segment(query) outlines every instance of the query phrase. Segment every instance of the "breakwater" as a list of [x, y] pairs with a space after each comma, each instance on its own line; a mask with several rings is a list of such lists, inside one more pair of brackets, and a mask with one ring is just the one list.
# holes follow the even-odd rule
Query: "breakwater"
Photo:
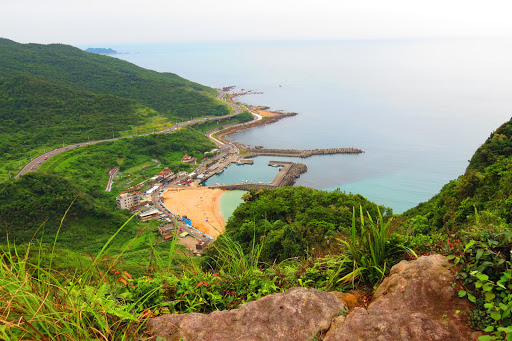
[[316, 149], [308, 150], [286, 149], [273, 149], [255, 148], [247, 149], [248, 154], [244, 157], [248, 158], [265, 155], [266, 156], [274, 156], [295, 157], [299, 157], [304, 158], [309, 157], [313, 155], [320, 155], [343, 154], [354, 154], [365, 153], [361, 150], [356, 148], [338, 148]]

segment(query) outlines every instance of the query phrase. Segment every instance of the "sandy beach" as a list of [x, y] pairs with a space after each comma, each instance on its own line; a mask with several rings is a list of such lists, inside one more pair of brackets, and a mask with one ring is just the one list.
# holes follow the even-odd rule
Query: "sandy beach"
[[220, 212], [218, 200], [224, 191], [219, 189], [195, 188], [180, 188], [178, 189], [170, 189], [163, 193], [162, 198], [164, 203], [172, 212], [181, 216], [187, 216], [192, 222], [193, 227], [210, 236], [215, 238], [224, 231], [225, 222]]

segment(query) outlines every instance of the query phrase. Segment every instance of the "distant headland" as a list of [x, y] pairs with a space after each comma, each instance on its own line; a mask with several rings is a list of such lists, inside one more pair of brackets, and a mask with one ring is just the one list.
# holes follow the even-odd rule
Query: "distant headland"
[[111, 48], [88, 48], [84, 51], [91, 53], [102, 54], [117, 54], [117, 51], [116, 51]]

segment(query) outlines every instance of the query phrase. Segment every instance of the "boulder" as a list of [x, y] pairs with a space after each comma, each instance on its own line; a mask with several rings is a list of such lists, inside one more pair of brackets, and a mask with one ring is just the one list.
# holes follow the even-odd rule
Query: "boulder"
[[164, 315], [153, 319], [147, 324], [155, 337], [161, 337], [169, 341], [177, 341], [181, 339], [186, 341], [231, 340], [242, 340], [246, 341], [257, 340], [289, 341], [310, 340], [317, 336], [325, 333], [329, 328], [334, 318], [347, 309], [333, 294], [314, 289], [298, 288], [293, 288], [284, 293], [280, 293], [267, 296], [256, 301], [247, 303], [236, 309], [228, 311], [216, 311], [207, 315], [197, 313]]
[[479, 335], [469, 328], [467, 324], [472, 307], [468, 300], [457, 297], [461, 286], [456, 281], [450, 265], [442, 255], [422, 256], [414, 261], [403, 261], [392, 268], [390, 274], [379, 287], [374, 296], [374, 300], [367, 309], [357, 308], [346, 317], [337, 317], [323, 341], [390, 340], [418, 341], [439, 340], [448, 341], [477, 340]]

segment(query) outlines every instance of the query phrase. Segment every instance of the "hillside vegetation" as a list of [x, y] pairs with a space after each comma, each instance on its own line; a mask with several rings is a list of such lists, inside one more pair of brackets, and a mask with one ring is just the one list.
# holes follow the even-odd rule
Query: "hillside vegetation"
[[[377, 205], [369, 201], [360, 195], [347, 194], [338, 190], [329, 192], [302, 187], [286, 187], [272, 190], [251, 191], [244, 196], [245, 202], [237, 208], [227, 223], [224, 236], [239, 243], [247, 254], [253, 246], [253, 240], [259, 241], [263, 246], [261, 257], [261, 261], [269, 263], [278, 262], [295, 257], [300, 257], [309, 253], [317, 255], [328, 253], [332, 248], [336, 248], [335, 238], [342, 234], [349, 235], [352, 218], [353, 209], [362, 207], [363, 211], [368, 212], [373, 216], [377, 216]], [[387, 221], [392, 215], [392, 209], [379, 206]]]
[[0, 128], [0, 182], [15, 175], [24, 163], [39, 153], [58, 146], [123, 135], [134, 127], [151, 125], [156, 118], [173, 122], [179, 119], [224, 115], [229, 113], [229, 108], [216, 98], [216, 90], [191, 82], [171, 73], [160, 73], [144, 69], [116, 58], [88, 53], [74, 47], [63, 45], [20, 44], [6, 39], [0, 39], [0, 48], [2, 55], [0, 62], [0, 117], [2, 121]]

